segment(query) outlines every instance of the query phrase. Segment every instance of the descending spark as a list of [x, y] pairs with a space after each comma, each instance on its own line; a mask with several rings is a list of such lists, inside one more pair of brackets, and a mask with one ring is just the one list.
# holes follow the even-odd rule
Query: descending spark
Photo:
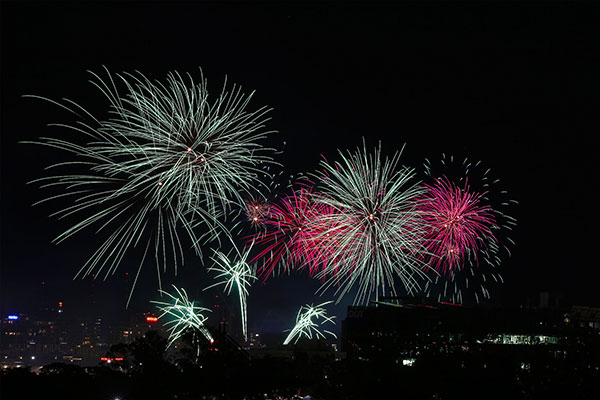
[[423, 188], [413, 182], [415, 175], [414, 169], [398, 166], [401, 152], [394, 154], [392, 158], [381, 159], [381, 144], [370, 154], [365, 147], [354, 152], [339, 152], [342, 161], [331, 164], [321, 161], [322, 172], [315, 175], [319, 195], [314, 197], [317, 204], [330, 207], [332, 212], [322, 214], [312, 222], [322, 229], [313, 239], [316, 246], [321, 247], [320, 254], [326, 254], [329, 262], [316, 276], [328, 277], [321, 290], [337, 285], [338, 301], [354, 286], [358, 286], [354, 303], [367, 303], [372, 295], [377, 300], [380, 292], [384, 296], [388, 291], [396, 295], [395, 280], [399, 278], [407, 292], [411, 293], [419, 287], [418, 278], [426, 278], [421, 253], [425, 250], [421, 241], [425, 232], [417, 207], [417, 199], [423, 192]]
[[64, 105], [45, 99], [75, 114], [80, 120], [74, 124], [53, 124], [74, 131], [79, 137], [74, 140], [59, 138], [42, 138], [36, 143], [68, 152], [73, 156], [73, 161], [51, 165], [52, 169], [69, 168], [69, 172], [35, 180], [45, 187], [59, 188], [63, 191], [40, 202], [67, 197], [72, 200], [71, 205], [51, 215], [61, 218], [75, 217], [79, 220], [55, 239], [58, 243], [88, 228], [96, 227], [96, 233], [104, 233], [103, 242], [77, 273], [83, 277], [105, 271], [105, 278], [116, 270], [127, 252], [142, 243], [146, 250], [139, 266], [136, 281], [149, 248], [153, 249], [160, 284], [160, 269], [166, 270], [167, 263], [171, 263], [176, 271], [179, 263], [183, 264], [183, 251], [179, 229], [190, 239], [197, 254], [201, 255], [199, 245], [207, 240], [218, 239], [220, 233], [227, 230], [219, 220], [234, 206], [242, 204], [244, 195], [260, 185], [259, 173], [264, 175], [262, 165], [272, 163], [271, 150], [260, 145], [270, 132], [263, 129], [269, 109], [262, 107], [255, 111], [246, 111], [253, 94], [246, 95], [235, 85], [228, 91], [226, 81], [218, 98], [209, 98], [206, 81], [202, 75], [198, 84], [188, 75], [188, 81], [175, 72], [168, 75], [166, 84], [151, 81], [140, 73], [116, 75], [125, 88], [125, 95], [120, 93], [111, 74], [107, 71], [108, 79], [104, 80], [92, 72], [96, 80], [92, 83], [108, 98], [110, 119], [100, 120], [74, 102], [66, 100]]
[[237, 289], [240, 305], [240, 311], [243, 337], [247, 340], [247, 305], [248, 287], [257, 279], [253, 270], [247, 262], [252, 247], [252, 243], [244, 252], [241, 252], [234, 246], [236, 257], [232, 262], [229, 256], [222, 252], [216, 250], [212, 260], [216, 265], [208, 269], [218, 273], [214, 279], [225, 279], [204, 289], [206, 290], [219, 285], [224, 285], [224, 291], [228, 296], [234, 287]]
[[164, 325], [168, 328], [169, 338], [168, 347], [188, 332], [192, 332], [193, 342], [196, 348], [197, 356], [199, 355], [199, 334], [212, 344], [214, 340], [211, 334], [204, 324], [208, 318], [203, 315], [204, 312], [209, 312], [212, 310], [195, 305], [194, 301], [190, 301], [185, 290], [172, 286], [175, 290], [176, 296], [161, 290], [160, 293], [169, 297], [170, 301], [166, 302], [158, 301], [152, 301], [161, 312], [159, 319], [166, 317], [170, 318]]
[[[302, 336], [312, 340], [313, 335], [317, 338], [325, 338], [325, 336], [319, 329], [320, 326], [328, 322], [335, 324], [333, 320], [336, 316], [328, 317], [326, 310], [323, 306], [333, 302], [329, 301], [316, 306], [310, 305], [306, 305], [301, 307], [298, 312], [295, 325], [285, 339], [283, 344], [286, 345], [293, 341], [296, 343]], [[326, 330], [322, 330], [336, 338], [338, 337], [332, 332]], [[321, 323], [317, 323], [320, 319]]]

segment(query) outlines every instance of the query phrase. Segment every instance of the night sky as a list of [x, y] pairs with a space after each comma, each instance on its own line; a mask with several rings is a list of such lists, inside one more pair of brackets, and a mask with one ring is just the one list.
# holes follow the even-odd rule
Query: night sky
[[[365, 139], [369, 147], [381, 140], [386, 155], [406, 146], [402, 159], [407, 166], [420, 167], [425, 158], [439, 159], [442, 153], [479, 160], [493, 170], [520, 205], [512, 210], [519, 224], [511, 236], [518, 244], [502, 267], [505, 284], [492, 293], [496, 304], [519, 305], [542, 289], [563, 293], [571, 303], [599, 305], [596, 247], [597, 195], [591, 195], [597, 186], [596, 152], [591, 135], [573, 124], [573, 106], [576, 102], [578, 126], [591, 126], [593, 106], [573, 94], [573, 87], [595, 80], [589, 66], [579, 67], [570, 30], [570, 8], [559, 4], [521, 5], [429, 3], [373, 6], [244, 4], [166, 5], [152, 2], [71, 4], [17, 3], [3, 2], [2, 8], [1, 313], [35, 312], [42, 281], [50, 298], [60, 300], [77, 312], [108, 314], [122, 312], [131, 282], [125, 273], [136, 269], [139, 259], [130, 256], [109, 281], [71, 280], [79, 267], [94, 250], [92, 232], [74, 237], [59, 246], [50, 242], [70, 224], [48, 216], [60, 206], [55, 202], [31, 208], [46, 192], [26, 183], [44, 175], [43, 167], [64, 159], [63, 153], [17, 142], [44, 136], [59, 136], [65, 132], [45, 125], [49, 122], [72, 122], [71, 116], [46, 102], [20, 97], [29, 93], [55, 99], [70, 98], [98, 116], [107, 111], [107, 102], [89, 82], [88, 70], [100, 72], [103, 64], [112, 72], [139, 70], [152, 79], [164, 79], [168, 71], [190, 72], [197, 79], [201, 67], [213, 93], [220, 90], [224, 77], [256, 92], [252, 107], [273, 106], [269, 128], [278, 130], [271, 143], [286, 148], [281, 159], [286, 174], [315, 171], [321, 154], [334, 161], [338, 149], [355, 149]], [[319, 284], [301, 272], [253, 286], [249, 301], [249, 329], [278, 330], [289, 328], [301, 303], [329, 300], [312, 295]], [[206, 271], [191, 254], [176, 278], [171, 271], [162, 276], [165, 283], [176, 283], [196, 295]], [[148, 300], [156, 298], [156, 276], [148, 264], [130, 310], [149, 310]], [[349, 299], [331, 310], [343, 320]]]

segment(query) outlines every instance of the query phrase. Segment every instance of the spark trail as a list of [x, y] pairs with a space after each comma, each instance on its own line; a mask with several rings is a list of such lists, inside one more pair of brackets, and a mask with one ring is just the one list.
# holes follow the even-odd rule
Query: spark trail
[[[301, 307], [298, 312], [295, 325], [290, 332], [284, 341], [283, 345], [287, 345], [293, 341], [295, 343], [302, 337], [310, 339], [314, 337], [319, 338], [325, 338], [324, 332], [336, 338], [338, 337], [332, 332], [326, 330], [320, 331], [320, 326], [328, 322], [335, 324], [333, 320], [336, 317], [327, 317], [326, 309], [322, 307], [333, 302], [329, 301], [316, 306], [310, 305], [306, 305]], [[320, 323], [317, 322], [321, 319]]]
[[166, 318], [170, 318], [164, 325], [168, 328], [169, 338], [168, 347], [188, 332], [192, 332], [192, 343], [194, 343], [196, 348], [196, 356], [199, 356], [199, 341], [201, 336], [211, 343], [215, 342], [210, 332], [204, 324], [208, 318], [204, 316], [204, 312], [209, 312], [212, 310], [195, 305], [194, 301], [190, 301], [186, 291], [173, 286], [176, 296], [161, 290], [160, 293], [168, 297], [169, 301], [165, 302], [159, 301], [152, 301], [161, 312], [159, 319]]
[[219, 285], [224, 285], [224, 291], [228, 296], [235, 286], [237, 291], [240, 305], [240, 311], [243, 337], [247, 340], [247, 305], [248, 287], [257, 279], [253, 270], [248, 263], [248, 258], [252, 248], [252, 244], [241, 253], [234, 244], [235, 258], [232, 260], [228, 254], [216, 250], [212, 258], [214, 265], [208, 270], [218, 272], [214, 279], [223, 279], [223, 280], [204, 289], [206, 290]]
[[422, 241], [425, 232], [422, 220], [419, 215], [417, 198], [423, 194], [423, 188], [416, 183], [414, 169], [399, 166], [401, 152], [397, 152], [390, 158], [381, 159], [381, 144], [371, 153], [364, 147], [353, 152], [338, 152], [342, 160], [331, 164], [322, 160], [320, 173], [315, 174], [317, 195], [315, 202], [321, 206], [329, 207], [332, 211], [312, 220], [319, 232], [313, 239], [321, 254], [327, 254], [328, 263], [315, 277], [327, 279], [320, 290], [326, 290], [333, 286], [337, 286], [338, 301], [356, 285], [357, 289], [354, 304], [366, 304], [373, 296], [377, 301], [379, 294], [396, 294], [395, 280], [399, 279], [407, 293], [411, 293], [419, 289], [419, 279], [428, 279], [423, 271], [427, 269], [420, 256], [425, 250]]
[[[262, 147], [261, 143], [271, 132], [264, 129], [269, 109], [263, 107], [253, 111], [247, 111], [253, 94], [245, 95], [236, 84], [229, 89], [226, 81], [217, 97], [209, 97], [206, 80], [202, 75], [198, 84], [188, 75], [186, 80], [177, 72], [168, 73], [166, 84], [151, 81], [140, 73], [111, 75], [107, 70], [107, 79], [95, 74], [92, 82], [108, 100], [110, 119], [98, 119], [80, 105], [66, 99], [63, 104], [44, 99], [71, 112], [78, 120], [72, 124], [51, 124], [76, 135], [72, 138], [45, 137], [34, 143], [68, 153], [72, 160], [51, 165], [48, 169], [66, 171], [36, 180], [42, 187], [55, 188], [57, 192], [38, 203], [54, 200], [70, 200], [70, 205], [52, 214], [60, 219], [73, 217], [77, 221], [54, 240], [59, 243], [85, 230], [94, 229], [102, 242], [76, 275], [82, 277], [104, 273], [104, 279], [114, 273], [128, 252], [137, 247], [144, 249], [133, 288], [148, 253], [154, 253], [160, 289], [160, 273], [171, 263], [176, 273], [178, 265], [184, 262], [182, 234], [190, 241], [197, 255], [201, 256], [201, 245], [229, 233], [222, 221], [234, 206], [243, 205], [243, 196], [262, 184], [260, 178], [265, 164], [272, 164], [271, 149]], [[118, 90], [117, 83], [124, 87]]]

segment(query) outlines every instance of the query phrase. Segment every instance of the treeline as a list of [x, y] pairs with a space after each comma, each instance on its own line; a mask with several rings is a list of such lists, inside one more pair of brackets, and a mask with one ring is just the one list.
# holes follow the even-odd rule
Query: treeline
[[576, 366], [557, 363], [542, 363], [533, 368], [517, 363], [507, 355], [429, 354], [418, 357], [412, 366], [403, 366], [401, 362], [386, 362], [382, 360], [335, 360], [332, 353], [321, 355], [295, 348], [293, 358], [272, 358], [252, 359], [224, 336], [215, 336], [215, 343], [196, 346], [192, 337], [186, 337], [187, 344], [175, 355], [167, 353], [167, 341], [155, 332], [148, 332], [145, 336], [138, 338], [132, 343], [112, 346], [106, 357], [115, 360], [99, 366], [85, 368], [70, 364], [56, 363], [45, 366], [37, 373], [21, 368], [3, 370], [1, 376], [1, 399], [76, 399], [103, 400], [174, 399], [183, 400], [218, 399], [275, 399], [277, 394], [289, 400], [297, 395], [304, 396], [310, 395], [312, 400], [327, 399], [460, 399], [473, 398], [498, 399], [546, 399], [550, 398], [597, 399], [597, 384], [600, 380], [600, 371], [595, 367], [583, 365]]

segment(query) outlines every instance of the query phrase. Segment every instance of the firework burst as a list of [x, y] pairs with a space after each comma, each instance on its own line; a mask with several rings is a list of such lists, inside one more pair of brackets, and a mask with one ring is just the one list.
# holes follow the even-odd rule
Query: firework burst
[[169, 301], [165, 302], [157, 301], [152, 301], [161, 312], [159, 319], [166, 317], [170, 319], [163, 325], [168, 328], [169, 338], [168, 346], [169, 347], [186, 333], [191, 332], [193, 336], [193, 342], [196, 346], [197, 352], [197, 356], [199, 351], [199, 341], [201, 337], [213, 344], [214, 340], [210, 332], [204, 324], [208, 318], [202, 314], [212, 310], [195, 305], [194, 301], [190, 301], [185, 290], [173, 286], [176, 296], [161, 290], [160, 293], [168, 297]]
[[212, 258], [214, 263], [213, 267], [209, 268], [209, 271], [217, 271], [216, 279], [223, 279], [223, 280], [204, 289], [206, 290], [219, 285], [224, 285], [224, 291], [228, 296], [235, 286], [238, 294], [240, 305], [240, 311], [243, 337], [247, 340], [247, 305], [248, 287], [257, 279], [253, 269], [249, 265], [247, 260], [252, 249], [252, 244], [241, 253], [234, 245], [235, 257], [234, 261], [231, 260], [230, 256], [217, 250]]
[[328, 322], [336, 325], [333, 320], [336, 316], [328, 317], [326, 309], [322, 307], [333, 302], [329, 301], [316, 306], [310, 305], [306, 305], [301, 307], [298, 312], [295, 325], [290, 332], [284, 341], [283, 345], [287, 345], [293, 341], [296, 343], [302, 336], [312, 340], [313, 337], [320, 338], [325, 338], [323, 332], [333, 336], [334, 338], [338, 338], [334, 333], [326, 330], [321, 331], [319, 330], [320, 326]]
[[486, 193], [473, 193], [466, 181], [462, 189], [444, 177], [436, 179], [434, 185], [425, 185], [426, 192], [420, 200], [420, 206], [421, 214], [427, 228], [426, 247], [431, 256], [430, 264], [439, 272], [443, 274], [455, 269], [460, 268], [463, 263], [468, 262], [478, 265], [478, 255], [485, 252], [490, 241], [494, 247], [496, 240], [491, 230], [496, 226], [493, 210], [488, 206], [482, 203], [482, 198]]
[[255, 228], [260, 228], [264, 227], [266, 222], [270, 217], [270, 211], [271, 207], [270, 203], [265, 200], [260, 199], [258, 200], [251, 200], [246, 202], [245, 206], [245, 212], [246, 220]]
[[[220, 94], [211, 102], [204, 77], [196, 84], [189, 75], [189, 83], [177, 73], [169, 73], [166, 85], [152, 82], [141, 74], [116, 75], [125, 87], [126, 95], [120, 94], [111, 74], [107, 70], [108, 80], [102, 80], [97, 74], [94, 84], [109, 100], [111, 118], [103, 121], [97, 119], [80, 106], [68, 100], [63, 105], [50, 101], [76, 114], [81, 119], [74, 125], [54, 124], [75, 131], [79, 140], [44, 138], [35, 143], [70, 152], [75, 157], [72, 162], [57, 164], [50, 168], [69, 167], [69, 174], [51, 176], [37, 180], [47, 187], [59, 187], [63, 192], [42, 201], [65, 197], [72, 199], [72, 205], [53, 214], [61, 218], [77, 216], [79, 221], [56, 238], [58, 243], [88, 228], [95, 227], [107, 237], [77, 274], [85, 277], [105, 270], [105, 277], [114, 272], [128, 250], [141, 244], [146, 249], [138, 270], [137, 279], [148, 250], [153, 249], [160, 283], [160, 269], [166, 270], [167, 260], [176, 268], [183, 261], [183, 251], [178, 230], [182, 230], [190, 240], [197, 254], [201, 255], [199, 245], [205, 240], [218, 239], [220, 233], [227, 230], [219, 220], [235, 205], [243, 204], [242, 197], [260, 183], [261, 165], [272, 162], [269, 150], [259, 144], [270, 132], [263, 129], [269, 110], [264, 107], [252, 112], [245, 111], [253, 94], [245, 95], [236, 85], [228, 92], [226, 81]], [[82, 171], [71, 173], [76, 167]], [[201, 233], [195, 232], [201, 225]]]
[[321, 291], [337, 284], [338, 302], [353, 286], [358, 285], [354, 303], [367, 303], [374, 294], [376, 300], [380, 294], [396, 294], [395, 281], [398, 277], [407, 292], [411, 293], [419, 287], [418, 278], [426, 278], [421, 257], [423, 250], [422, 239], [425, 232], [417, 207], [417, 199], [423, 192], [423, 188], [416, 184], [414, 169], [399, 166], [400, 151], [390, 159], [381, 159], [381, 145], [369, 154], [365, 147], [354, 152], [340, 152], [342, 160], [333, 164], [321, 161], [322, 172], [315, 176], [319, 194], [316, 198], [316, 203], [330, 208], [332, 212], [323, 214], [312, 222], [321, 230], [312, 240], [328, 258], [328, 264], [318, 273], [317, 277], [329, 276]]
[[515, 244], [507, 235], [516, 224], [516, 220], [506, 213], [509, 206], [518, 202], [508, 199], [506, 191], [498, 189], [499, 180], [491, 178], [490, 170], [482, 167], [480, 162], [474, 163], [465, 158], [462, 163], [443, 155], [439, 166], [434, 167], [427, 159], [424, 165], [426, 180], [432, 182], [424, 184], [425, 192], [421, 198], [419, 209], [427, 230], [425, 244], [428, 251], [425, 256], [427, 263], [440, 274], [430, 283], [426, 285], [425, 290], [428, 295], [458, 303], [473, 301], [477, 303], [490, 296], [487, 286], [491, 283], [501, 283], [503, 280], [498, 268], [504, 255], [510, 256], [509, 245]]
[[[270, 166], [266, 166], [261, 177], [261, 185], [255, 185], [255, 190], [249, 194], [245, 194], [245, 200], [241, 208], [239, 213], [244, 223], [240, 224], [242, 229], [237, 233], [241, 235], [250, 235], [259, 231], [264, 231], [266, 222], [271, 216], [271, 205], [277, 197], [283, 183], [285, 185], [285, 178], [282, 171], [276, 172], [271, 172]], [[246, 229], [249, 225], [252, 229]]]
[[266, 231], [257, 233], [249, 238], [263, 248], [252, 260], [266, 259], [259, 270], [265, 279], [273, 273], [278, 265], [286, 272], [293, 268], [299, 268], [307, 266], [312, 274], [320, 264], [324, 262], [322, 247], [316, 246], [316, 234], [322, 230], [313, 222], [329, 212], [331, 208], [324, 204], [317, 204], [314, 200], [314, 196], [310, 188], [301, 187], [270, 206], [270, 216], [265, 222]]

